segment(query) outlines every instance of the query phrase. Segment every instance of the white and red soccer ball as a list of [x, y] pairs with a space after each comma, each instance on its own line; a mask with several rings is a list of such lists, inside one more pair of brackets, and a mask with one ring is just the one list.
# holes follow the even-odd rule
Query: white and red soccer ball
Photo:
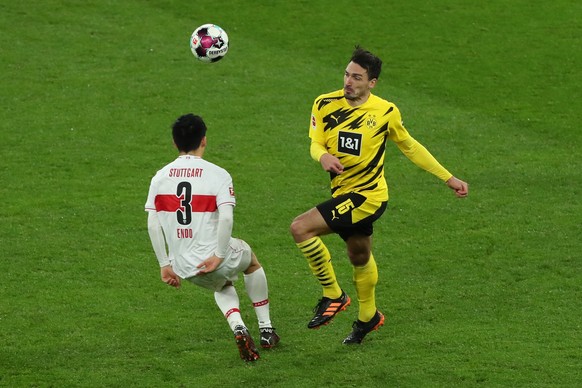
[[194, 30], [190, 39], [190, 47], [193, 54], [198, 60], [206, 63], [210, 63], [218, 61], [224, 57], [228, 51], [229, 45], [229, 39], [225, 30], [214, 24], [204, 24]]

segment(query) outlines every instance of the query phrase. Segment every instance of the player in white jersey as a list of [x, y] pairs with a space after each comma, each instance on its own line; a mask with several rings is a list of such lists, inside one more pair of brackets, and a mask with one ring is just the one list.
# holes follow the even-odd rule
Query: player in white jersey
[[179, 152], [178, 158], [164, 167], [152, 178], [145, 209], [148, 213], [148, 232], [161, 269], [161, 279], [170, 286], [180, 287], [182, 278], [214, 292], [215, 300], [233, 331], [241, 358], [246, 361], [254, 361], [259, 358], [259, 354], [240, 314], [240, 302], [233, 284], [238, 278], [238, 274], [242, 271], [247, 293], [253, 304], [258, 320], [261, 347], [269, 348], [279, 343], [279, 337], [272, 326], [270, 318], [267, 281], [264, 271], [248, 244], [242, 240], [231, 237], [233, 222], [233, 209], [236, 204], [232, 179], [227, 171], [214, 164], [202, 159], [207, 144], [205, 124], [201, 117], [191, 114], [187, 114], [178, 118], [172, 127], [173, 141]]

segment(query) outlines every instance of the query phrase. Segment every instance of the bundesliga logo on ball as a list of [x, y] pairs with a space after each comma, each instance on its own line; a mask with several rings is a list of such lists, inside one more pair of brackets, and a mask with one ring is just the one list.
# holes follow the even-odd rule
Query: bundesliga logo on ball
[[205, 24], [195, 29], [190, 38], [190, 48], [195, 57], [199, 60], [206, 63], [210, 63], [218, 61], [224, 57], [228, 51], [229, 45], [229, 41], [227, 33], [220, 27], [214, 24]]

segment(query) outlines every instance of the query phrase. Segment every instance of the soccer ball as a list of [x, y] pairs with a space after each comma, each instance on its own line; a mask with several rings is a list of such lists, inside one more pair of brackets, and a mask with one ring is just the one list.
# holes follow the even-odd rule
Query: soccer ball
[[190, 39], [190, 47], [193, 54], [200, 61], [207, 63], [217, 62], [225, 56], [228, 51], [229, 45], [229, 39], [227, 33], [220, 27], [214, 24], [204, 24], [194, 30]]

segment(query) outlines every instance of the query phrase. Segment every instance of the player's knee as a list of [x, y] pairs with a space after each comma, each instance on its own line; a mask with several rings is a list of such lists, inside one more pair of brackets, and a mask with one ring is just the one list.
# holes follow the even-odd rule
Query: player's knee
[[298, 242], [302, 241], [303, 235], [304, 235], [306, 231], [303, 223], [300, 218], [301, 217], [296, 217], [292, 222], [289, 229], [291, 234], [294, 238], [296, 242]]
[[348, 238], [347, 243], [347, 254], [351, 262], [355, 266], [363, 266], [367, 264], [369, 260], [371, 253], [371, 236], [365, 236], [355, 235]]
[[355, 266], [363, 266], [367, 264], [369, 260], [371, 254], [370, 250], [365, 247], [361, 247], [353, 248], [348, 247], [347, 253], [351, 263]]
[[248, 268], [244, 271], [244, 274], [249, 275], [262, 268], [258, 261], [256, 262], [251, 262], [251, 263]]
[[296, 217], [290, 225], [290, 233], [294, 237], [296, 244], [310, 239], [319, 235], [327, 230], [327, 225], [316, 209], [315, 208], [307, 212]]
[[248, 275], [256, 271], [262, 267], [257, 258], [255, 254], [251, 251], [251, 261], [249, 265], [245, 271], [243, 272]]

